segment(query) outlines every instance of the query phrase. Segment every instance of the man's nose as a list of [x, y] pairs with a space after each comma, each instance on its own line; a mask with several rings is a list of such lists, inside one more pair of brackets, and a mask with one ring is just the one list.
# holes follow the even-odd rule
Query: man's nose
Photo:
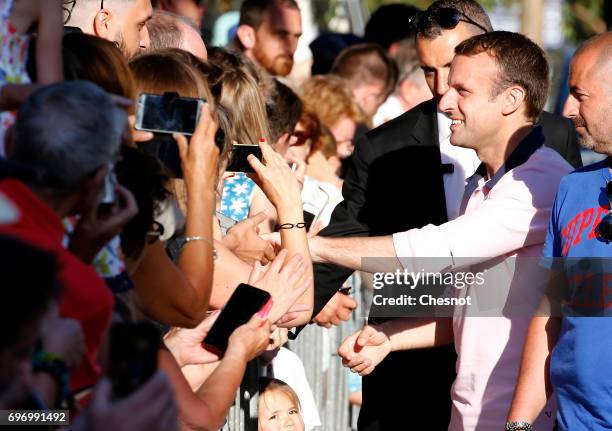
[[140, 48], [143, 49], [148, 49], [150, 45], [150, 39], [148, 30], [146, 26], [144, 26], [141, 31], [140, 36]]
[[571, 118], [576, 117], [578, 113], [579, 103], [577, 99], [571, 94], [570, 94], [566, 100], [565, 105], [564, 103], [563, 111], [562, 113], [564, 117]]
[[447, 92], [448, 88], [448, 79], [447, 75], [442, 73], [438, 73], [436, 77], [435, 86], [434, 91], [435, 89], [436, 95], [439, 99], [440, 98]]
[[285, 43], [286, 53], [292, 57], [297, 49], [298, 42], [299, 38], [295, 36], [291, 35], [287, 35], [285, 39]]
[[456, 104], [456, 92], [453, 88], [448, 88], [446, 92], [442, 96], [439, 102], [439, 109], [444, 112], [448, 114], [452, 114], [451, 113]]

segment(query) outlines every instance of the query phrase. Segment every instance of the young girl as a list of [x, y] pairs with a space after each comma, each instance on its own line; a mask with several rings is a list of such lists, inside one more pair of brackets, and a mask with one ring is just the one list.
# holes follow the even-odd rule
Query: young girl
[[5, 111], [15, 111], [36, 87], [31, 84], [31, 80], [26, 71], [26, 65], [30, 32], [34, 30], [37, 34], [36, 58], [38, 66], [37, 77], [37, 83], [44, 85], [63, 80], [61, 49], [61, 41], [63, 33], [62, 12], [62, 0], [0, 0], [0, 156], [4, 156], [4, 136], [7, 129], [14, 123], [15, 113]]
[[259, 399], [258, 431], [278, 431], [285, 430], [304, 431], [305, 428], [301, 413], [301, 407], [297, 395], [291, 387], [284, 382], [280, 380], [272, 378], [260, 378]]

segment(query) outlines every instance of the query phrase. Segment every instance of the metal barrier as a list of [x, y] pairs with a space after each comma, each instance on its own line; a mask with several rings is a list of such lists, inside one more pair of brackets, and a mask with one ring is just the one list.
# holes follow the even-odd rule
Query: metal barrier
[[[307, 378], [316, 401], [322, 425], [318, 430], [325, 431], [345, 431], [356, 430], [357, 417], [359, 408], [349, 404], [348, 371], [342, 365], [337, 350], [343, 340], [363, 324], [365, 309], [362, 304], [367, 303], [364, 299], [360, 288], [353, 288], [359, 306], [347, 323], [327, 329], [312, 324], [303, 329], [296, 340], [290, 340], [286, 346], [300, 357], [304, 365]], [[230, 411], [224, 431], [257, 431], [257, 411], [258, 405], [257, 384], [261, 369], [256, 360], [249, 364], [233, 407]], [[351, 277], [353, 286], [360, 286], [360, 278], [356, 275]]]

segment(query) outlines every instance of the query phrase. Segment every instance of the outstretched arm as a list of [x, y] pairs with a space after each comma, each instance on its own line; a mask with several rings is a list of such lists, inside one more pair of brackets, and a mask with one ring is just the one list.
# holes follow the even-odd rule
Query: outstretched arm
[[361, 270], [369, 272], [388, 271], [392, 271], [401, 267], [399, 260], [395, 259], [382, 259], [375, 261], [370, 259], [365, 263], [361, 260], [365, 257], [388, 258], [397, 258], [392, 236], [372, 237], [357, 237], [335, 238], [323, 237], [317, 236], [309, 240], [310, 251], [313, 259], [313, 261], [331, 263], [356, 270]]

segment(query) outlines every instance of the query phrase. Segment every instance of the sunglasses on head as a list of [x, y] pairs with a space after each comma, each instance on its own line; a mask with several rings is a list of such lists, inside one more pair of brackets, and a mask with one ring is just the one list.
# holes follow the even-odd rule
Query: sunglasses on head
[[490, 32], [486, 28], [455, 8], [441, 8], [433, 11], [426, 11], [420, 14], [416, 14], [411, 18], [410, 23], [417, 31], [417, 34], [421, 32], [428, 21], [433, 21], [443, 29], [447, 30], [449, 29], [453, 29], [462, 21], [474, 25], [486, 33]]
[[[597, 234], [599, 238], [607, 242], [612, 241], [612, 212], [610, 212], [601, 220], [597, 228]], [[608, 182], [606, 186], [605, 193], [612, 211], [612, 182]]]

